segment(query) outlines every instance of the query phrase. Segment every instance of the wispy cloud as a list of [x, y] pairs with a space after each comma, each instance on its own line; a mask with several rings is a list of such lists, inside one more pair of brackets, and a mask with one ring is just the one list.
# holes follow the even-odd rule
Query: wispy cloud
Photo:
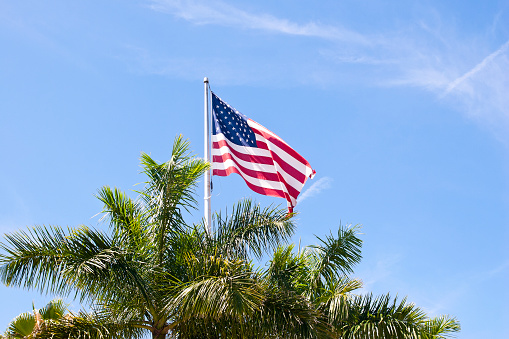
[[441, 44], [442, 37], [436, 46], [429, 42], [424, 48], [409, 42], [407, 50], [402, 50], [400, 54], [405, 56], [400, 62], [392, 65], [392, 74], [380, 79], [380, 84], [388, 86], [410, 86], [423, 89], [435, 94], [437, 99], [491, 130], [501, 141], [509, 144], [507, 133], [509, 126], [509, 75], [509, 40], [494, 50], [488, 52], [487, 41], [479, 42], [475, 39], [459, 41], [449, 37], [451, 41], [447, 47]]
[[478, 64], [473, 68], [464, 74], [460, 77], [451, 82], [447, 87], [445, 91], [445, 95], [449, 93], [459, 86], [459, 85], [467, 80], [487, 67], [490, 63], [494, 62], [495, 58], [504, 53], [508, 50], [509, 46], [509, 41], [508, 41], [499, 48], [499, 49], [491, 54], [485, 58]]
[[444, 93], [438, 96], [445, 102], [454, 106], [474, 120], [489, 128], [499, 140], [508, 145], [509, 145], [509, 140], [507, 132], [509, 127], [509, 40], [494, 52], [490, 54], [468, 71], [448, 84]]
[[248, 12], [219, 1], [210, 1], [162, 0], [152, 0], [149, 7], [154, 10], [171, 14], [195, 24], [204, 25], [212, 24], [216, 25], [240, 27], [241, 28], [263, 30], [282, 34], [315, 37], [332, 40], [355, 42], [362, 44], [369, 44], [368, 39], [359, 33], [339, 27], [323, 25], [314, 22], [310, 22], [303, 24], [299, 24], [286, 19], [278, 18], [269, 14], [256, 14]]
[[[325, 25], [315, 20], [300, 22], [268, 13], [230, 4], [223, 0], [146, 0], [150, 9], [176, 17], [196, 25], [212, 25], [247, 30], [257, 30], [277, 35], [314, 38], [306, 41], [306, 49], [292, 50], [293, 46], [289, 43], [287, 53], [265, 54], [263, 60], [257, 57], [243, 56], [241, 60], [235, 56], [209, 55], [205, 58], [196, 57], [148, 58], [144, 64], [150, 72], [196, 78], [205, 73], [212, 77], [215, 73], [220, 83], [236, 84], [241, 83], [264, 83], [273, 86], [282, 82], [324, 87], [340, 82], [365, 86], [385, 86], [414, 87], [433, 93], [444, 105], [448, 105], [470, 117], [499, 130], [498, 135], [504, 136], [509, 128], [509, 41], [494, 48], [492, 43], [495, 30], [501, 31], [500, 24], [503, 20], [503, 14], [495, 14], [492, 25], [479, 30], [476, 35], [464, 36], [440, 13], [432, 9], [422, 10], [416, 20], [408, 20], [408, 26], [392, 30], [386, 27], [368, 32], [361, 33], [343, 26], [341, 22]], [[270, 42], [258, 41], [258, 46], [271, 48]], [[286, 40], [277, 40], [284, 44]]]
[[328, 177], [323, 177], [318, 180], [312, 184], [309, 188], [300, 195], [297, 202], [301, 203], [305, 200], [316, 195], [317, 195], [324, 190], [331, 188], [333, 180], [332, 178]]

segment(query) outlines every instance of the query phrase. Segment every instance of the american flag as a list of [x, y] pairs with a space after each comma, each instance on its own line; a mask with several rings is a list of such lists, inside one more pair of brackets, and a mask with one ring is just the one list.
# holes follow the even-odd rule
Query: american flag
[[289, 212], [293, 212], [293, 208], [297, 202], [297, 197], [302, 189], [308, 177], [312, 178], [315, 173], [307, 161], [279, 137], [261, 125], [243, 115], [211, 92], [212, 98], [212, 175], [227, 176], [233, 173], [239, 174], [250, 188], [259, 194], [284, 198], [288, 201]]

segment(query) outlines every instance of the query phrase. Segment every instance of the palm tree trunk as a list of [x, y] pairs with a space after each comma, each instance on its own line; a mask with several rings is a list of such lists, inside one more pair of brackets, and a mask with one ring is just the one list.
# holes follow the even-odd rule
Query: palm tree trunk
[[166, 334], [161, 330], [155, 329], [153, 330], [152, 331], [152, 339], [164, 339], [166, 338]]

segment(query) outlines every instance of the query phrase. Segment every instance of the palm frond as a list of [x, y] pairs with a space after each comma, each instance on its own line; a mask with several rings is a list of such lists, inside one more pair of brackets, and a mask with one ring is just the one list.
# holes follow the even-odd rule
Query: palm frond
[[67, 243], [68, 241], [66, 233], [62, 228], [54, 226], [35, 226], [25, 231], [20, 231], [5, 235], [5, 242], [0, 243], [0, 248], [4, 251], [0, 255], [0, 278], [2, 282], [8, 286], [12, 286], [38, 290], [42, 293], [65, 294], [70, 291], [70, 287], [61, 274], [66, 267], [66, 263], [64, 259], [69, 252]]
[[196, 208], [197, 202], [194, 197], [194, 193], [198, 180], [210, 165], [203, 160], [193, 156], [189, 150], [189, 142], [178, 136], [175, 140], [173, 147], [171, 159], [165, 163], [159, 164], [147, 154], [142, 153], [141, 160], [143, 171], [148, 177], [144, 190], [139, 192], [144, 200], [150, 219], [151, 227], [150, 231], [153, 236], [153, 245], [156, 250], [158, 263], [162, 265], [167, 246], [167, 238], [173, 232], [185, 231], [187, 227], [183, 219], [182, 210], [189, 211]]
[[331, 338], [332, 334], [331, 329], [322, 313], [317, 310], [308, 299], [296, 293], [279, 289], [267, 289], [263, 307], [257, 318], [253, 319], [255, 325], [262, 329], [264, 334], [261, 338]]
[[264, 273], [265, 277], [272, 286], [276, 286], [285, 290], [290, 290], [297, 291], [302, 289], [302, 287], [306, 285], [308, 276], [307, 271], [307, 257], [303, 250], [299, 253], [294, 253], [294, 244], [286, 246], [279, 246], [274, 252], [268, 268]]
[[312, 271], [312, 275], [311, 279], [316, 286], [320, 285], [320, 280], [328, 280], [340, 274], [346, 275], [353, 272], [354, 265], [358, 264], [362, 258], [361, 253], [362, 240], [357, 236], [360, 225], [344, 227], [340, 225], [336, 238], [332, 234], [324, 239], [317, 237], [321, 244], [308, 247], [314, 249], [313, 254], [314, 257]]
[[425, 318], [425, 313], [420, 309], [411, 303], [407, 303], [405, 298], [398, 302], [397, 298], [391, 299], [389, 294], [378, 297], [374, 297], [370, 294], [363, 296], [357, 296], [351, 300], [348, 317], [338, 323], [333, 324], [342, 337], [351, 339], [370, 338], [389, 338], [400, 339], [413, 338], [417, 336], [421, 325]]
[[97, 198], [105, 204], [102, 213], [104, 213], [103, 218], [108, 218], [114, 232], [114, 238], [118, 238], [118, 243], [126, 247], [131, 247], [138, 250], [144, 247], [147, 229], [148, 215], [139, 201], [134, 201], [125, 194], [116, 188], [112, 189], [107, 186], [103, 186], [98, 192]]
[[460, 332], [461, 328], [459, 321], [455, 318], [445, 315], [426, 320], [423, 324], [420, 339], [444, 339], [456, 337], [455, 336], [456, 333]]
[[51, 301], [50, 301], [47, 305], [38, 311], [44, 321], [49, 320], [57, 320], [63, 317], [64, 315], [67, 311], [67, 306], [62, 299], [55, 299]]
[[124, 290], [135, 291], [146, 300], [150, 300], [146, 287], [137, 267], [144, 267], [143, 263], [137, 263], [133, 261], [120, 249], [113, 246], [112, 239], [101, 233], [85, 226], [75, 229], [70, 229], [67, 235], [62, 228], [37, 226], [30, 229], [7, 235], [7, 244], [0, 244], [7, 254], [0, 255], [0, 277], [6, 285], [37, 289], [43, 293], [48, 293], [66, 295], [73, 290], [83, 299], [109, 298], [113, 295], [123, 295], [112, 289], [113, 285]]
[[141, 338], [143, 333], [141, 328], [134, 327], [127, 323], [112, 323], [105, 319], [98, 317], [94, 314], [80, 312], [79, 314], [71, 314], [60, 320], [61, 321], [51, 322], [44, 331], [40, 333], [37, 337], [43, 339], [70, 339], [74, 338], [91, 339], [124, 339], [133, 338], [131, 339]]
[[342, 321], [343, 319], [347, 319], [349, 315], [350, 303], [355, 296], [352, 292], [362, 287], [362, 283], [360, 280], [354, 279], [345, 276], [338, 279], [334, 279], [328, 280], [323, 288], [316, 292], [314, 301], [318, 307], [328, 318], [329, 324], [335, 324]]
[[18, 316], [9, 324], [7, 334], [15, 338], [22, 338], [30, 336], [34, 330], [36, 324], [36, 320], [34, 315], [30, 313], [23, 313]]
[[259, 309], [263, 298], [262, 292], [255, 276], [250, 272], [245, 270], [245, 263], [240, 261], [232, 262], [218, 258], [217, 260], [212, 260], [209, 270], [216, 274], [202, 276], [191, 282], [183, 283], [179, 286], [173, 287], [179, 291], [169, 302], [170, 304], [168, 308], [177, 309], [182, 317], [185, 319], [192, 317], [209, 317], [217, 319], [224, 315], [228, 316], [241, 318], [251, 314]]
[[159, 164], [148, 155], [142, 152], [141, 159], [141, 163], [145, 173], [149, 179], [146, 183], [144, 194], [149, 206], [153, 208], [160, 215], [174, 208], [183, 208], [187, 210], [196, 208], [197, 201], [194, 197], [194, 191], [198, 180], [210, 165], [200, 158], [195, 158], [190, 151], [189, 142], [178, 135], [174, 142], [171, 158], [168, 162]]
[[293, 215], [287, 213], [286, 209], [281, 209], [271, 206], [263, 208], [258, 204], [253, 203], [250, 199], [245, 199], [234, 205], [230, 215], [223, 218], [221, 213], [217, 213], [214, 218], [215, 224], [215, 231], [214, 236], [220, 250], [226, 255], [247, 258], [250, 253], [259, 258], [269, 249], [275, 250], [281, 243], [286, 242], [293, 233], [295, 229], [295, 225], [292, 220]]

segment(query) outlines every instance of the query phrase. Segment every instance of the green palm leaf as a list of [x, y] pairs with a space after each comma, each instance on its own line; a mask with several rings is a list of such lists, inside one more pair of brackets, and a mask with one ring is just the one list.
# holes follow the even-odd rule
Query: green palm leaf
[[321, 244], [309, 247], [314, 249], [313, 255], [315, 256], [314, 263], [312, 270], [313, 280], [318, 284], [320, 279], [331, 279], [339, 273], [347, 274], [352, 273], [354, 265], [358, 264], [362, 258], [361, 253], [362, 240], [358, 236], [359, 225], [347, 227], [340, 226], [336, 238], [332, 234], [324, 239], [317, 237]]
[[440, 316], [430, 319], [429, 319], [424, 322], [420, 338], [425, 339], [445, 339], [454, 337], [454, 334], [460, 331], [461, 327], [459, 321], [455, 318], [447, 316]]
[[108, 339], [112, 338], [123, 339], [131, 339], [141, 338], [143, 333], [140, 328], [134, 328], [127, 323], [119, 321], [112, 323], [93, 313], [88, 314], [81, 312], [78, 314], [72, 314], [55, 322], [50, 323], [44, 331], [38, 334], [37, 338], [46, 339], [71, 339], [75, 338], [86, 339]]
[[13, 320], [9, 325], [8, 330], [8, 334], [15, 338], [22, 338], [30, 336], [34, 330], [36, 324], [36, 320], [34, 315], [30, 313], [22, 313]]
[[277, 208], [271, 206], [264, 208], [248, 199], [246, 199], [233, 206], [231, 214], [223, 218], [221, 213], [217, 213], [214, 219], [215, 223], [215, 231], [213, 236], [218, 245], [220, 251], [226, 255], [245, 258], [251, 253], [259, 259], [268, 249], [276, 249], [278, 245], [288, 240], [295, 230], [295, 225], [292, 220], [292, 214], [288, 214], [286, 210]]
[[67, 305], [64, 303], [62, 299], [55, 299], [51, 301], [46, 305], [46, 306], [38, 311], [44, 321], [51, 320], [58, 320], [62, 318], [66, 312], [67, 310]]
[[302, 251], [298, 253], [294, 253], [294, 245], [290, 245], [286, 246], [279, 246], [274, 252], [268, 268], [265, 273], [265, 277], [271, 285], [287, 290], [299, 291], [307, 284], [308, 272], [307, 268], [308, 264], [306, 252]]
[[322, 311], [328, 318], [329, 324], [339, 324], [343, 319], [348, 319], [350, 307], [352, 300], [355, 296], [352, 292], [361, 288], [363, 283], [359, 280], [353, 279], [345, 276], [338, 279], [332, 279], [327, 281], [325, 286], [317, 294], [315, 302]]
[[396, 339], [405, 338], [415, 338], [419, 332], [421, 324], [425, 319], [425, 313], [413, 304], [406, 302], [406, 298], [400, 302], [396, 299], [391, 299], [388, 294], [378, 297], [374, 297], [370, 294], [363, 296], [357, 296], [351, 300], [348, 317], [335, 325], [342, 337], [351, 339], [370, 338], [392, 338]]

